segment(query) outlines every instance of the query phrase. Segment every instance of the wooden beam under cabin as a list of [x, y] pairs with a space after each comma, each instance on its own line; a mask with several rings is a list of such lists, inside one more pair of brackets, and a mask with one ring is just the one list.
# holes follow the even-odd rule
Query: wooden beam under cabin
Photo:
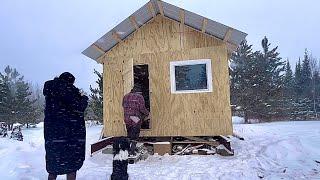
[[161, 15], [164, 16], [164, 12], [162, 4], [163, 3], [159, 0], [157, 0], [157, 4]]
[[233, 29], [232, 28], [228, 28], [228, 29], [225, 35], [223, 40], [224, 42], [228, 42], [232, 34]]
[[136, 20], [135, 16], [130, 16], [129, 18], [131, 23], [135, 28], [137, 31], [139, 28], [139, 26]]
[[180, 9], [179, 13], [180, 15], [180, 22], [183, 26], [185, 23], [185, 13], [184, 9]]
[[203, 33], [207, 32], [206, 31], [207, 23], [208, 23], [208, 19], [207, 18], [203, 18], [202, 26], [201, 31]]
[[113, 31], [112, 36], [116, 41], [120, 42], [123, 40], [119, 37], [121, 36], [116, 32], [114, 32]]
[[105, 51], [97, 45], [96, 44], [92, 44], [93, 47], [98, 51], [103, 54], [105, 53]]
[[151, 1], [148, 3], [148, 10], [150, 14], [154, 17], [156, 16], [156, 14], [155, 10]]

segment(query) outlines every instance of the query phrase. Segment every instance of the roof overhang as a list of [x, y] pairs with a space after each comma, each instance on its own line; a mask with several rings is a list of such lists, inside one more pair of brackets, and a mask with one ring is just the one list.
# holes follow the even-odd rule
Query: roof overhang
[[165, 17], [176, 21], [181, 22], [190, 27], [196, 30], [206, 34], [217, 38], [222, 40], [226, 42], [229, 50], [234, 51], [238, 46], [245, 38], [247, 34], [243, 32], [209, 19], [194, 13], [170, 4], [159, 0], [151, 0], [143, 6], [108, 32], [81, 53], [98, 62], [100, 57], [102, 57], [105, 53], [109, 51], [116, 45], [127, 38], [131, 34], [159, 14], [163, 15]]

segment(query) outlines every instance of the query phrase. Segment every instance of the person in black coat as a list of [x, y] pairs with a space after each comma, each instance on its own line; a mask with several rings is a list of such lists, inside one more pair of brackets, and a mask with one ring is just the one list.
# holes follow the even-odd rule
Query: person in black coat
[[75, 78], [71, 73], [66, 72], [61, 74], [58, 78], [45, 82], [43, 92], [46, 101], [45, 110], [44, 129], [44, 133], [46, 156], [46, 169], [49, 174], [48, 179], [56, 179], [57, 175], [67, 174], [67, 179], [76, 179], [76, 171], [82, 167], [85, 156], [85, 148], [86, 132], [84, 118], [84, 112], [88, 104], [88, 97], [80, 93], [79, 89], [74, 86]]

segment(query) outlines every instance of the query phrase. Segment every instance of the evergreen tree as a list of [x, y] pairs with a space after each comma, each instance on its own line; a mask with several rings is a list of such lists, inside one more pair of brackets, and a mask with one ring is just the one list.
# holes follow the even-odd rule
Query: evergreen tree
[[304, 53], [304, 56], [303, 61], [301, 66], [300, 59], [296, 66], [295, 79], [295, 86], [296, 98], [294, 106], [294, 112], [295, 118], [306, 119], [308, 119], [315, 116], [316, 109], [315, 102], [315, 96], [314, 98], [315, 93], [312, 91], [314, 90], [313, 85], [313, 77], [311, 69], [312, 66], [310, 60], [311, 62], [311, 57], [307, 50], [307, 48]]
[[320, 118], [319, 114], [320, 110], [320, 63], [319, 61], [319, 65], [317, 69], [314, 74], [313, 78], [314, 84], [314, 97], [315, 95], [314, 100], [315, 98], [314, 104], [315, 114], [315, 118], [318, 119]]
[[248, 45], [246, 41], [243, 41], [235, 52], [231, 55], [230, 71], [231, 91], [231, 103], [244, 112], [245, 122], [248, 123], [249, 113], [251, 112], [255, 102], [252, 96], [254, 96], [254, 91], [252, 90], [255, 86], [251, 81], [252, 73], [254, 68], [253, 65], [253, 60], [252, 45]]
[[307, 50], [307, 49], [305, 50], [304, 59], [302, 64], [301, 77], [302, 85], [303, 89], [302, 93], [303, 97], [312, 99], [311, 98], [312, 96], [311, 89], [311, 81], [312, 83], [311, 76], [311, 72], [310, 59], [309, 54]]
[[293, 74], [289, 61], [287, 60], [285, 71], [284, 80], [284, 95], [287, 97], [293, 98], [294, 92], [294, 78]]
[[320, 106], [319, 104], [320, 100], [319, 94], [320, 82], [320, 73], [319, 75], [320, 67], [320, 63], [318, 63], [317, 59], [312, 56], [312, 54], [309, 55], [310, 59], [311, 77], [312, 80], [311, 85], [312, 98], [313, 104], [313, 109], [312, 109], [314, 113], [314, 118], [318, 119], [318, 114]]
[[299, 57], [299, 60], [297, 64], [296, 63], [295, 74], [294, 78], [295, 82], [295, 94], [297, 99], [299, 99], [302, 95], [303, 87], [302, 74], [301, 70], [302, 72], [301, 62]]
[[98, 86], [97, 88], [92, 88], [90, 85], [90, 89], [91, 93], [90, 95], [89, 108], [87, 109], [92, 109], [96, 117], [99, 122], [103, 122], [103, 74], [99, 72], [96, 70], [94, 70], [94, 72], [98, 77], [97, 81], [96, 82]]
[[31, 120], [30, 123], [37, 123], [41, 121], [43, 121], [44, 117], [44, 110], [45, 102], [45, 98], [42, 92], [42, 90], [37, 83], [36, 85], [33, 84], [29, 84], [30, 89], [32, 94], [31, 93], [30, 99], [36, 101], [33, 104], [34, 113], [33, 114], [34, 118], [31, 118], [32, 122]]
[[262, 42], [262, 46], [263, 50], [262, 52], [258, 51], [254, 53], [254, 57], [256, 65], [255, 66], [255, 75], [253, 76], [253, 80], [258, 86], [259, 84], [259, 89], [256, 93], [256, 98], [258, 102], [255, 107], [255, 112], [257, 112], [259, 117], [263, 119], [267, 118], [267, 119], [275, 117], [281, 115], [282, 98], [282, 86], [283, 72], [285, 68], [285, 62], [282, 61], [277, 50], [278, 46], [270, 50], [270, 44], [265, 36]]
[[2, 100], [3, 104], [1, 108], [2, 114], [4, 117], [4, 121], [9, 125], [9, 129], [13, 129], [12, 128], [13, 123], [18, 122], [23, 124], [33, 119], [34, 110], [32, 107], [34, 101], [30, 100], [29, 97], [31, 93], [28, 84], [23, 80], [23, 76], [21, 76], [16, 70], [11, 68], [8, 65], [5, 69], [5, 73], [3, 74], [0, 73], [0, 78], [4, 85], [4, 89], [5, 95]]
[[0, 121], [8, 122], [7, 121], [9, 114], [9, 113], [10, 107], [9, 109], [9, 104], [8, 100], [9, 100], [10, 91], [8, 83], [5, 79], [3, 75], [0, 72]]
[[283, 84], [283, 107], [284, 115], [287, 117], [291, 117], [291, 116], [293, 112], [294, 94], [294, 78], [293, 74], [289, 61], [287, 60], [284, 77]]
[[16, 105], [15, 108], [16, 118], [16, 122], [18, 122], [22, 124], [26, 124], [28, 128], [29, 127], [29, 123], [35, 123], [36, 119], [36, 115], [35, 113], [36, 109], [33, 106], [33, 105], [35, 101], [30, 99], [30, 95], [32, 94], [30, 90], [29, 84], [24, 81], [23, 76], [21, 77], [20, 77], [16, 84], [16, 88], [15, 101]]
[[9, 128], [9, 130], [12, 129], [12, 126], [14, 122], [13, 115], [15, 113], [12, 109], [12, 108], [14, 105], [14, 93], [15, 93], [13, 88], [14, 86], [13, 80], [19, 75], [16, 70], [14, 70], [8, 66], [5, 69], [3, 75], [1, 72], [0, 74], [0, 78], [2, 82], [2, 98], [0, 107], [1, 117], [2, 115], [2, 120], [8, 124]]

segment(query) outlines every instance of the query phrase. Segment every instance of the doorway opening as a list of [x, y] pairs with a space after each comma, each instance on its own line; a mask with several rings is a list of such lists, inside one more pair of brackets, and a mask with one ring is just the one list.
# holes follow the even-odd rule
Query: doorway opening
[[[135, 65], [133, 66], [134, 76], [134, 85], [138, 85], [141, 87], [142, 91], [142, 96], [143, 96], [145, 101], [145, 105], [148, 111], [150, 112], [150, 101], [149, 82], [149, 71], [147, 63], [142, 65]], [[149, 121], [144, 121], [142, 124], [141, 129], [151, 129], [151, 122]]]

